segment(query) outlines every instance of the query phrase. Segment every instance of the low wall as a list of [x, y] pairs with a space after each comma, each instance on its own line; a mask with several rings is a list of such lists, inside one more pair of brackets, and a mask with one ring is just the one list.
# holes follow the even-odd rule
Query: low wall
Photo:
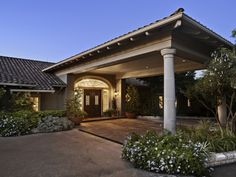
[[216, 153], [212, 153], [208, 161], [207, 166], [210, 167], [214, 167], [216, 166], [229, 164], [234, 163], [236, 162], [236, 151], [229, 151], [231, 152]]

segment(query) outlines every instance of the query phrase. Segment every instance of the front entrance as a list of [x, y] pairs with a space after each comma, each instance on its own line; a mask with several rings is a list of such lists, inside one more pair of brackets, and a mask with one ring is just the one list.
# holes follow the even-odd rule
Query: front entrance
[[84, 111], [87, 112], [89, 118], [90, 117], [101, 117], [101, 90], [91, 89], [84, 89]]

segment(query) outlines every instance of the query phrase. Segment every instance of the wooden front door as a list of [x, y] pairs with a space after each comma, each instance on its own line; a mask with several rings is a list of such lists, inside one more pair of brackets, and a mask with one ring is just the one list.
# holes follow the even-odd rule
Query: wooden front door
[[89, 118], [90, 117], [101, 117], [101, 90], [87, 89], [85, 89], [84, 92], [84, 111], [87, 112]]

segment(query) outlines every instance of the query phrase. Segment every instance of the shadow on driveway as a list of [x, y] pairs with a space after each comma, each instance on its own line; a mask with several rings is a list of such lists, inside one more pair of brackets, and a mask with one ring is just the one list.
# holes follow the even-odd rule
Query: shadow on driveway
[[162, 122], [160, 121], [156, 121], [141, 119], [125, 119], [118, 118], [120, 119], [106, 120], [98, 121], [82, 123], [81, 124], [78, 128], [82, 131], [101, 137], [112, 141], [117, 143], [122, 144], [127, 137], [129, 135], [134, 132], [139, 134], [143, 134], [149, 130], [153, 130], [159, 132], [163, 131], [162, 130]]
[[0, 136], [0, 177], [134, 177], [138, 176], [143, 177], [150, 177], [159, 176], [159, 175], [135, 169], [128, 163], [121, 159], [121, 145], [81, 132], [76, 129], [75, 130], [62, 132], [45, 134], [38, 134], [19, 137], [4, 138]]

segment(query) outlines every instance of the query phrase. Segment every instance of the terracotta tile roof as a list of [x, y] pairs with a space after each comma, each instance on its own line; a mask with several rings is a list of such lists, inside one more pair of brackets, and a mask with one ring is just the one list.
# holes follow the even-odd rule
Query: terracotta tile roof
[[59, 79], [56, 75], [49, 73], [42, 72], [42, 70], [54, 64], [54, 63], [33, 60], [18, 58], [8, 57], [4, 56], [0, 56], [0, 85], [16, 86], [29, 87], [34, 90], [54, 90], [54, 87], [65, 87], [66, 85], [64, 82]]

